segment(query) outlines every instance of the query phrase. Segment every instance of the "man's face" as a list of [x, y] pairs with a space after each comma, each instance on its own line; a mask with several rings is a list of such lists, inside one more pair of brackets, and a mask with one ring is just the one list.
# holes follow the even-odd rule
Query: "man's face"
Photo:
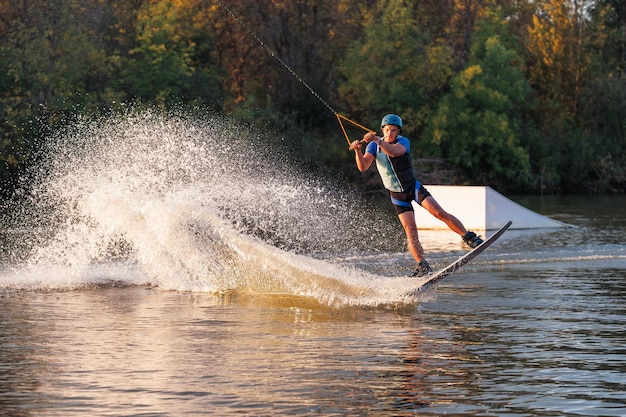
[[385, 138], [385, 139], [389, 141], [393, 141], [398, 136], [400, 132], [400, 128], [398, 126], [389, 124], [382, 127], [383, 134]]

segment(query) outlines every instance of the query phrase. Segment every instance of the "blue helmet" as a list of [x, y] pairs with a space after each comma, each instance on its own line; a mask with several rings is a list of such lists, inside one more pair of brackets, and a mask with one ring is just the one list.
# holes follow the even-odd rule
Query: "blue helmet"
[[388, 124], [395, 125], [402, 129], [402, 119], [398, 116], [394, 114], [389, 114], [385, 116], [384, 116], [381, 122], [381, 128]]

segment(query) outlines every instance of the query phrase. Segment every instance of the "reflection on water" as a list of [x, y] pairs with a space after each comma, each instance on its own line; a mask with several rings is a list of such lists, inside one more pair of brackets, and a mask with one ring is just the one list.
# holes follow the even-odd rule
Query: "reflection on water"
[[453, 276], [438, 287], [437, 301], [395, 311], [329, 308], [295, 296], [269, 295], [258, 298], [244, 294], [221, 297], [212, 295], [168, 292], [140, 287], [94, 289], [90, 291], [7, 293], [2, 297], [0, 347], [2, 370], [0, 389], [4, 411], [18, 415], [108, 415], [133, 414], [162, 415], [208, 414], [213, 415], [445, 415], [622, 415], [626, 402], [626, 342], [623, 335], [626, 287], [623, 268], [597, 268], [594, 263], [565, 263], [558, 269], [504, 267], [497, 270]]

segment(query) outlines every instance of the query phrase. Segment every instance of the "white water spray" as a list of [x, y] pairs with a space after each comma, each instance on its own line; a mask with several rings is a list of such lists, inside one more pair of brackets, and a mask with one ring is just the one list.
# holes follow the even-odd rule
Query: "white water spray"
[[[218, 292], [237, 291], [296, 294], [313, 297], [324, 303], [335, 305], [356, 304], [373, 305], [398, 302], [401, 294], [415, 284], [402, 279], [386, 279], [330, 262], [333, 254], [352, 255], [384, 243], [397, 229], [397, 225], [386, 223], [360, 199], [328, 181], [315, 178], [294, 168], [296, 164], [267, 146], [260, 134], [246, 131], [235, 123], [216, 117], [199, 117], [186, 114], [166, 115], [153, 111], [131, 112], [127, 114], [77, 122], [48, 139], [40, 162], [29, 174], [29, 198], [15, 212], [13, 226], [25, 231], [27, 244], [20, 245], [21, 253], [27, 253], [20, 262], [14, 261], [0, 277], [0, 287], [73, 288], [95, 283], [116, 282], [126, 285], [149, 284], [167, 290]], [[365, 228], [360, 212], [373, 212]]]

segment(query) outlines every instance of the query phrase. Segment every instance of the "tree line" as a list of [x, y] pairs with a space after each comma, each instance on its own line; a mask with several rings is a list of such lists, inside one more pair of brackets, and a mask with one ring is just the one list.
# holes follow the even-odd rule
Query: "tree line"
[[333, 0], [66, 0], [58, 3], [41, 0], [0, 0], [0, 179], [6, 192], [32, 157], [36, 138], [73, 115], [113, 111], [125, 102], [168, 108], [182, 103], [223, 113], [273, 132], [267, 138], [305, 156], [310, 164], [337, 172], [355, 172], [353, 158], [331, 109], [377, 131], [382, 115], [397, 112], [405, 121], [404, 135], [411, 138], [416, 171], [425, 175], [436, 163], [452, 168], [453, 176], [444, 180], [467, 184], [488, 184], [507, 192], [563, 193], [580, 192], [623, 192], [626, 188], [626, 3], [622, 0]]

